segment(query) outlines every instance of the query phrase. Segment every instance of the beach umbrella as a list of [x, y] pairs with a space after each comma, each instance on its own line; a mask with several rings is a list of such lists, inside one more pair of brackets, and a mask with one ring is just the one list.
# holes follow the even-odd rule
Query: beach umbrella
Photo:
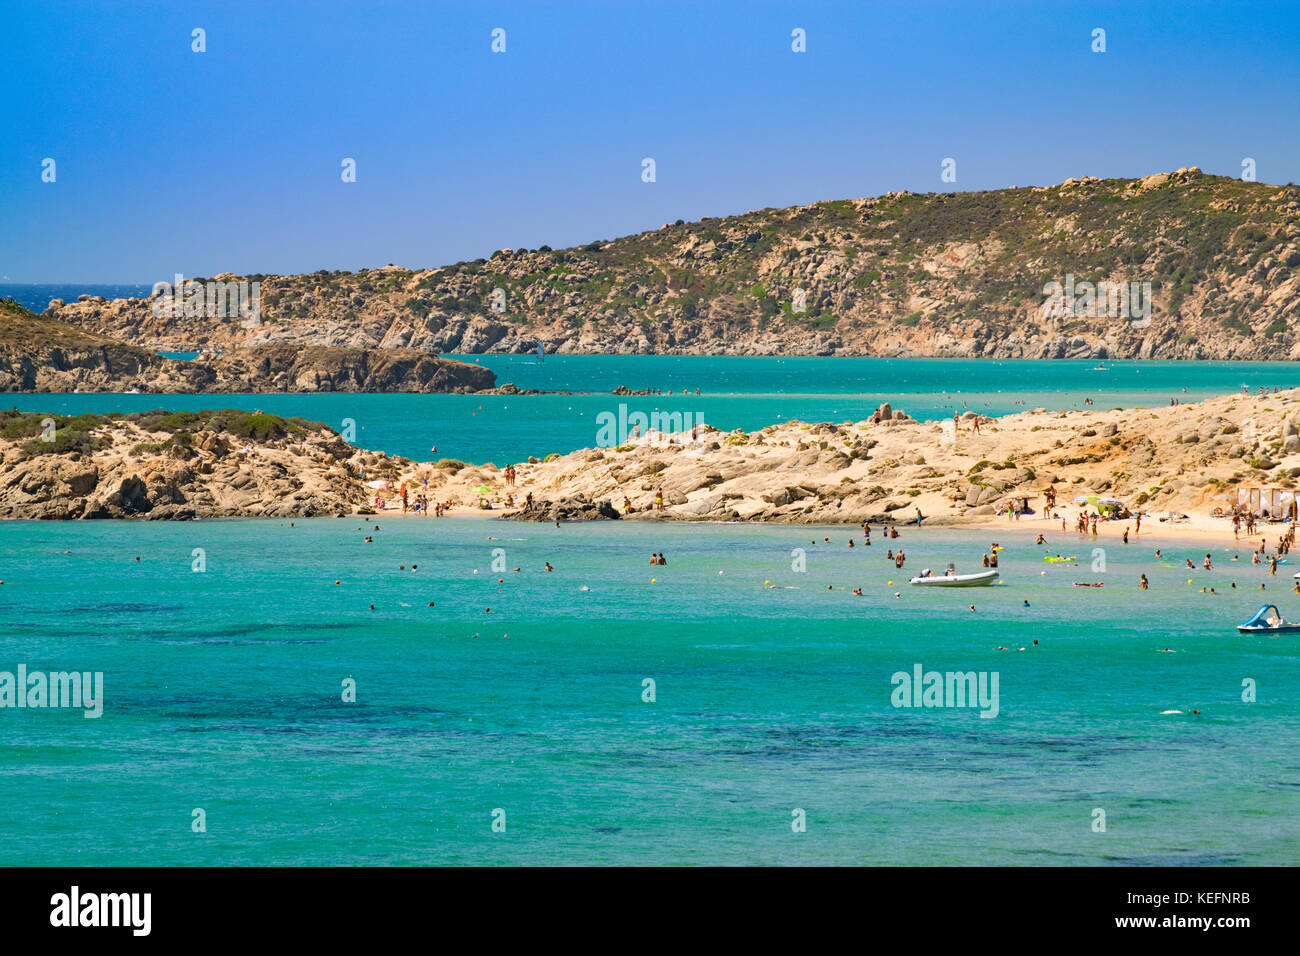
[[490, 493], [491, 490], [488, 486], [481, 485], [476, 488], [476, 493]]
[[367, 487], [377, 490], [389, 490], [390, 487], [388, 482], [384, 480], [373, 480], [367, 483]]
[[1120, 500], [1113, 497], [1106, 497], [1098, 499], [1099, 504], [1111, 507], [1121, 507], [1124, 503]]

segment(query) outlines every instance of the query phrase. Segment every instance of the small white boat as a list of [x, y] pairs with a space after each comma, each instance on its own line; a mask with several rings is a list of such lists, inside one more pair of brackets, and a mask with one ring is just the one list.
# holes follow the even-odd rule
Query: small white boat
[[1263, 605], [1252, 618], [1238, 626], [1237, 630], [1242, 633], [1291, 633], [1300, 631], [1300, 623], [1290, 622], [1284, 619], [1275, 605]]
[[928, 569], [924, 569], [921, 575], [912, 578], [909, 583], [915, 586], [938, 587], [971, 587], [988, 586], [999, 577], [999, 571], [991, 569], [972, 573], [960, 574], [956, 573], [954, 565], [950, 564], [943, 574], [935, 575]]

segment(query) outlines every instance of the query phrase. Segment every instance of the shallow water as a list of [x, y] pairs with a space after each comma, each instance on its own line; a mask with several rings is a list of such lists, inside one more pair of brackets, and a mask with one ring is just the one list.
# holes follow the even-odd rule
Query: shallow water
[[[1046, 549], [1003, 534], [1003, 587], [954, 591], [908, 589], [903, 578], [926, 565], [975, 567], [991, 533], [909, 529], [900, 540], [847, 549], [851, 529], [608, 523], [556, 527], [480, 520], [383, 519], [378, 532], [358, 520], [0, 523], [0, 669], [103, 671], [104, 716], [90, 720], [71, 710], [0, 710], [0, 864], [522, 863], [1294, 864], [1300, 856], [1300, 665], [1295, 638], [1240, 637], [1233, 629], [1267, 597], [1295, 617], [1287, 582], [1215, 548], [1215, 572], [1178, 568], [1202, 550], [1144, 536], [1141, 545], [1049, 534]], [[891, 675], [923, 668], [999, 673], [998, 715], [989, 720], [970, 708], [894, 708]], [[1043, 550], [1079, 555], [1082, 567], [1043, 564]], [[903, 544], [908, 569], [897, 573], [883, 552]], [[341, 701], [341, 681], [355, 678], [357, 702]], [[206, 811], [207, 833], [191, 832], [193, 809]], [[793, 809], [806, 811], [807, 833], [791, 832]], [[1258, 702], [1241, 701], [1245, 678], [1257, 682]], [[1092, 832], [1093, 809], [1106, 810], [1107, 832]], [[1103, 547], [1107, 571], [1092, 571], [1093, 547]], [[490, 829], [495, 808], [506, 811], [506, 833]], [[665, 551], [669, 566], [649, 567], [649, 551]], [[644, 679], [655, 680], [656, 701], [642, 702]], [[191, 571], [195, 548], [203, 549], [207, 571]], [[1105, 590], [1071, 587], [1102, 579]], [[1153, 589], [1135, 588], [1144, 569]]]

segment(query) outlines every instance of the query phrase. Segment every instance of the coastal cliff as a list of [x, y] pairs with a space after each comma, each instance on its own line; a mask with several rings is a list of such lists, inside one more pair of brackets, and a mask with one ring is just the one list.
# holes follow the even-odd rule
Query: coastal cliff
[[100, 332], [86, 330], [49, 316], [36, 316], [10, 300], [0, 300], [0, 392], [122, 392], [134, 390], [153, 393], [257, 392], [472, 392], [495, 387], [495, 374], [482, 367], [410, 349], [366, 349], [287, 344], [234, 348], [218, 356], [204, 355], [193, 361], [174, 360]]
[[[430, 269], [381, 268], [361, 271], [244, 277], [261, 283], [262, 324], [246, 330], [237, 319], [200, 321], [153, 315], [153, 300], [53, 302], [46, 315], [157, 349], [179, 351], [285, 342], [352, 348], [407, 348], [430, 353], [526, 353], [541, 339], [551, 352], [597, 354], [850, 355], [1031, 358], [1300, 359], [1300, 188], [1210, 176], [1193, 167], [1131, 179], [1076, 178], [1055, 186], [922, 194], [904, 192], [669, 224], [637, 235], [565, 249], [503, 250], [481, 259]], [[1086, 290], [1104, 282], [1140, 292], [1144, 315]], [[1069, 287], [1059, 309], [1045, 309], [1050, 282]]]

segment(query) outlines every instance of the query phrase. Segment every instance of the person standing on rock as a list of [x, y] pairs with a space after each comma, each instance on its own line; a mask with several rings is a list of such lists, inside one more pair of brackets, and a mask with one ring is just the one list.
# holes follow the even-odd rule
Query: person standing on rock
[[657, 511], [662, 512], [664, 511], [663, 493], [662, 488], [659, 488], [656, 493], [655, 503]]

